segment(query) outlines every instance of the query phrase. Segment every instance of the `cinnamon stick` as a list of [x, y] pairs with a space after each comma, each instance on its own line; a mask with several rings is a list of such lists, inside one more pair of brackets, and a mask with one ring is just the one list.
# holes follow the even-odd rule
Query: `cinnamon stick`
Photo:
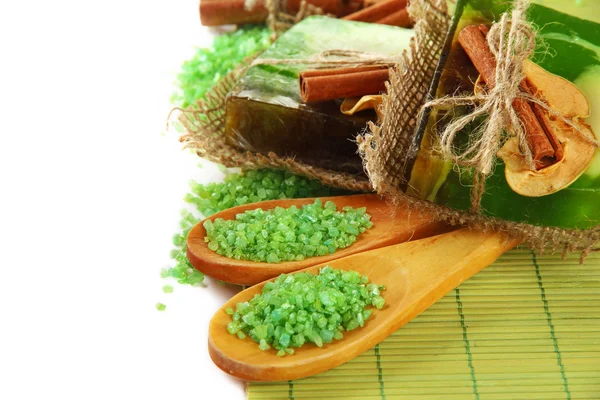
[[[556, 135], [553, 134], [552, 128], [550, 124], [549, 117], [544, 111], [538, 104], [530, 104], [533, 111], [540, 124], [546, 133], [549, 140], [555, 152], [554, 156], [557, 160], [561, 160], [564, 156], [564, 150]], [[528, 92], [529, 94], [533, 93]]]
[[[267, 19], [268, 13], [266, 6], [266, 0], [256, 0], [253, 6], [249, 9], [246, 8], [246, 0], [200, 0], [199, 8], [201, 23], [205, 26], [215, 26], [231, 24], [262, 23]], [[325, 13], [333, 14], [339, 17], [347, 15], [360, 9], [363, 5], [363, 0], [306, 0], [307, 3], [322, 8]], [[287, 0], [286, 5], [286, 12], [295, 13], [299, 11], [302, 0]]]
[[376, 3], [371, 6], [346, 16], [343, 19], [347, 20], [365, 22], [376, 22], [383, 19], [400, 10], [406, 8], [407, 0], [385, 0]]
[[200, 0], [199, 8], [201, 23], [204, 26], [216, 26], [232, 24], [261, 23], [267, 19], [268, 14], [264, 0], [257, 0], [251, 11], [245, 8], [245, 0]]
[[[542, 127], [531, 106], [528, 102], [522, 99], [515, 99], [512, 104], [515, 111], [523, 125], [529, 147], [532, 153], [534, 162], [537, 168], [547, 166], [546, 157], [556, 157], [557, 153], [551, 142], [555, 143], [560, 147], [558, 140], [554, 136], [552, 141], [548, 138], [553, 135], [551, 130], [547, 132], [544, 128], [549, 128], [548, 124]], [[495, 58], [488, 45], [484, 35], [487, 31], [487, 28], [471, 25], [462, 29], [458, 36], [458, 40], [482, 78], [491, 89], [497, 84], [495, 80], [496, 66]], [[521, 86], [524, 91], [528, 89], [526, 83], [522, 81]]]
[[385, 90], [385, 83], [389, 77], [389, 69], [384, 66], [367, 66], [363, 67], [345, 68], [319, 70], [311, 70], [300, 72], [300, 91], [302, 99], [305, 103], [317, 102], [341, 98], [362, 96], [372, 94], [377, 94]]
[[388, 15], [388, 16], [376, 21], [375, 23], [394, 26], [408, 28], [412, 26], [412, 21], [410, 17], [406, 8], [405, 8]]

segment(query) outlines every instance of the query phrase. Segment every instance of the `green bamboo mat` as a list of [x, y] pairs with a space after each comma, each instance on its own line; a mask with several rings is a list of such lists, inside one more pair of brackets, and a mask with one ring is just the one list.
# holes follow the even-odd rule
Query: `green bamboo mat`
[[302, 380], [274, 383], [249, 383], [247, 392], [249, 400], [276, 399], [308, 399], [469, 400], [600, 399], [600, 254], [591, 254], [583, 265], [579, 265], [577, 255], [563, 260], [558, 256], [536, 256], [526, 250], [519, 249], [510, 252], [450, 293], [422, 314], [378, 345], [355, 359], [330, 371]]

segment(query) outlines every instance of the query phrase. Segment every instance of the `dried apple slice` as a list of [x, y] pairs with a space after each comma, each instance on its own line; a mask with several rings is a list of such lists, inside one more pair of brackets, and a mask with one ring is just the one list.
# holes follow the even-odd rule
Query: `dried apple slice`
[[590, 126], [581, 120], [589, 116], [589, 105], [587, 99], [577, 87], [566, 79], [552, 74], [531, 62], [527, 62], [524, 66], [524, 71], [527, 77], [527, 83], [541, 100], [547, 103], [549, 107], [571, 121], [580, 131], [580, 133], [559, 118], [546, 111], [544, 117], [545, 121], [550, 127], [561, 144], [563, 152], [550, 166], [536, 170], [531, 170], [528, 166], [515, 138], [509, 139], [497, 154], [505, 162], [505, 176], [508, 184], [516, 193], [529, 197], [539, 197], [554, 193], [570, 185], [587, 169], [598, 148], [592, 143], [596, 137]]
[[526, 61], [523, 66], [523, 71], [526, 75], [527, 83], [534, 92], [537, 92], [537, 96], [549, 104], [548, 105], [561, 114], [564, 118], [574, 118], [578, 117], [584, 119], [589, 117], [590, 111], [589, 103], [584, 94], [571, 82], [559, 76], [552, 74], [536, 64], [530, 61]]

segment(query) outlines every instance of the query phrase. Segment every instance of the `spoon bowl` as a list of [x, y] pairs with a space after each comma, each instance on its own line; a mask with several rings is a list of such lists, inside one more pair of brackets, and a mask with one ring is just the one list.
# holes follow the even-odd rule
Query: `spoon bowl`
[[195, 225], [189, 233], [187, 241], [187, 255], [190, 262], [196, 269], [212, 277], [226, 282], [244, 285], [252, 285], [277, 276], [283, 273], [288, 273], [333, 260], [369, 250], [418, 239], [449, 231], [451, 227], [434, 219], [431, 214], [408, 210], [404, 207], [395, 208], [374, 194], [328, 197], [321, 198], [324, 205], [326, 201], [333, 201], [339, 210], [346, 206], [357, 208], [366, 207], [367, 213], [371, 215], [373, 226], [358, 236], [356, 241], [348, 247], [327, 255], [310, 257], [300, 261], [273, 263], [238, 260], [222, 256], [209, 249], [205, 240], [206, 230], [203, 225], [206, 220], [213, 221], [218, 218], [234, 219], [237, 214], [253, 209], [260, 208], [267, 210], [282, 207], [301, 206], [314, 203], [316, 198], [276, 200], [267, 201], [235, 207], [217, 213]]
[[327, 344], [320, 348], [313, 344], [307, 344], [297, 349], [294, 355], [278, 357], [273, 349], [263, 351], [249, 338], [241, 340], [227, 332], [226, 328], [232, 317], [226, 314], [225, 309], [234, 308], [238, 302], [248, 301], [261, 291], [266, 282], [254, 286], [239, 293], [222, 306], [212, 318], [209, 328], [209, 354], [216, 365], [229, 374], [241, 379], [253, 381], [274, 381], [298, 379], [322, 372], [346, 362], [374, 346], [426, 309], [461, 283], [494, 261], [502, 254], [518, 244], [518, 240], [509, 238], [505, 233], [486, 233], [465, 229], [423, 239], [364, 252], [311, 267], [297, 272], [309, 272], [315, 274], [325, 265], [344, 270], [353, 270], [367, 276], [371, 282], [387, 287], [382, 293], [387, 304], [380, 310], [375, 309], [363, 327], [344, 333], [344, 337]]

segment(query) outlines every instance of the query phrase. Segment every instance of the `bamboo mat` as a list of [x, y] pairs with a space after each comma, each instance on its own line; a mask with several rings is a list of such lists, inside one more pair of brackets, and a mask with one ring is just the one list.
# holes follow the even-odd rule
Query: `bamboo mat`
[[305, 399], [471, 400], [600, 399], [600, 254], [591, 254], [583, 265], [578, 265], [578, 256], [573, 255], [564, 260], [557, 256], [536, 256], [527, 250], [518, 249], [505, 254], [493, 264], [460, 286], [377, 346], [353, 360], [330, 371], [302, 380], [274, 383], [249, 383], [247, 392], [249, 400], [280, 399], [300, 400]]

